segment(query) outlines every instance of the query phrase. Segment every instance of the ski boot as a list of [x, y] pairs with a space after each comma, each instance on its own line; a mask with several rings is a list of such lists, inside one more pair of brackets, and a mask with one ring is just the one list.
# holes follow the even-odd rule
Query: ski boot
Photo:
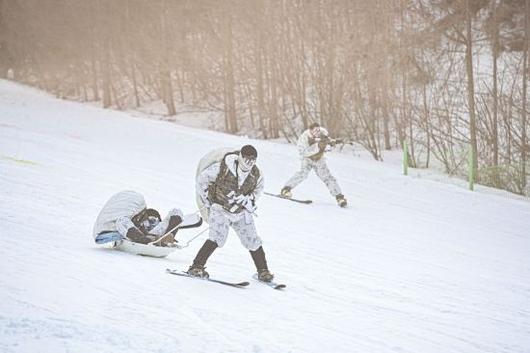
[[209, 274], [205, 270], [205, 265], [209, 257], [214, 251], [218, 247], [217, 243], [208, 239], [205, 242], [197, 254], [193, 262], [193, 263], [190, 267], [187, 272], [191, 276], [201, 278], [209, 278]]
[[205, 271], [205, 267], [203, 266], [197, 265], [193, 265], [188, 269], [187, 274], [193, 277], [204, 278], [209, 278], [209, 276], [208, 272]]
[[347, 201], [344, 196], [345, 195], [340, 194], [336, 196], [336, 198], [337, 202], [340, 207], [345, 208], [347, 205]]
[[261, 281], [266, 282], [270, 282], [273, 280], [274, 276], [268, 269], [260, 269], [262, 270], [258, 270], [258, 280]]
[[268, 269], [267, 263], [264, 251], [261, 245], [259, 248], [253, 251], [251, 250], [249, 251], [251, 255], [257, 270], [258, 280], [265, 282], [271, 282], [274, 276]]
[[291, 188], [286, 186], [284, 187], [283, 187], [280, 193], [280, 194], [282, 197], [290, 199], [292, 197]]

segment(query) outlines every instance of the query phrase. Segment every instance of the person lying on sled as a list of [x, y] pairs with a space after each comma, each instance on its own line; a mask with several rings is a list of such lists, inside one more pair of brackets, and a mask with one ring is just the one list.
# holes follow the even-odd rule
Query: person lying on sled
[[[154, 243], [154, 245], [161, 246], [175, 246], [176, 242], [174, 238], [178, 229], [182, 224], [183, 218], [183, 214], [181, 210], [176, 208], [170, 210], [164, 219], [161, 218], [160, 213], [156, 210], [151, 208], [147, 208], [144, 197], [140, 194], [134, 191], [121, 191], [110, 198], [103, 207], [98, 216], [94, 226], [93, 235], [96, 243], [100, 244], [127, 239], [136, 243], [146, 244], [154, 242], [163, 237], [159, 242]], [[171, 231], [171, 233], [164, 237], [163, 236]], [[192, 226], [197, 226], [201, 224], [195, 224]]]

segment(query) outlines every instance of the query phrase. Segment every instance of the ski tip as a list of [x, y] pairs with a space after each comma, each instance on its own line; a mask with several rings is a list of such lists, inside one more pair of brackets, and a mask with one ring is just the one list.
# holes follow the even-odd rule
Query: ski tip
[[284, 284], [280, 284], [276, 282], [272, 281], [273, 282], [267, 282], [259, 280], [257, 274], [253, 274], [252, 277], [258, 282], [268, 286], [273, 289], [280, 290], [286, 288], [286, 285]]

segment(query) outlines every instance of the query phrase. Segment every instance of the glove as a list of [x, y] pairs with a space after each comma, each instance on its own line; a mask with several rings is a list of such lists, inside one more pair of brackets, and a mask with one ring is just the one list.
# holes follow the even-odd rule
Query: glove
[[238, 195], [236, 195], [235, 191], [232, 190], [226, 195], [228, 199], [228, 203], [231, 205], [238, 203], [236, 201], [238, 197]]
[[254, 195], [252, 194], [248, 194], [250, 195], [243, 196], [241, 203], [241, 204], [245, 209], [251, 213], [253, 213], [255, 212], [257, 208], [255, 205], [254, 200]]
[[246, 209], [250, 212], [254, 212], [257, 208], [254, 204], [254, 196], [253, 194], [245, 195], [241, 194], [237, 195], [234, 191], [231, 191], [227, 196], [229, 199], [229, 203], [232, 204], [236, 205], [240, 205]]

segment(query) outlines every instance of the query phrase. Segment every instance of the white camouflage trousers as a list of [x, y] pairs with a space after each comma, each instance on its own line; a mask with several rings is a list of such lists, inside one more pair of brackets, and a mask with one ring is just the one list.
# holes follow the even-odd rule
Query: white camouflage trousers
[[230, 213], [223, 209], [221, 205], [217, 204], [213, 204], [210, 209], [209, 220], [209, 240], [216, 242], [219, 247], [223, 247], [226, 242], [230, 226], [232, 227], [238, 236], [242, 245], [247, 249], [253, 251], [257, 250], [262, 244], [262, 240], [257, 234], [254, 222], [253, 217], [248, 211], [243, 211], [236, 214]]
[[308, 158], [302, 158], [301, 163], [301, 169], [292, 177], [291, 177], [284, 186], [293, 189], [304, 180], [308, 177], [309, 172], [314, 169], [316, 174], [324, 183], [327, 187], [332, 196], [336, 196], [342, 193], [341, 189], [337, 181], [328, 168], [324, 157], [317, 161], [314, 161]]

